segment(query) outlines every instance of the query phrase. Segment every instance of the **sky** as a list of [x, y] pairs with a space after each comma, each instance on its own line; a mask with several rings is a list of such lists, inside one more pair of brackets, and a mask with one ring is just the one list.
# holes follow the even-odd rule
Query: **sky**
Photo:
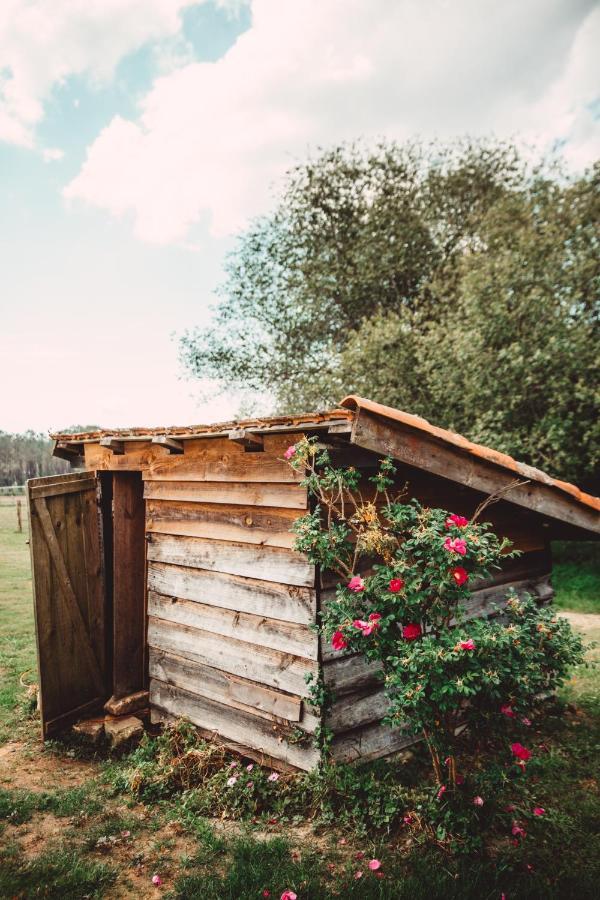
[[222, 282], [224, 261], [249, 220], [272, 209], [283, 172], [323, 148], [348, 139], [450, 139], [467, 134], [515, 139], [538, 152], [559, 151], [572, 171], [580, 171], [600, 156], [600, 5], [590, 0], [318, 0], [0, 0], [0, 431], [55, 430], [77, 424], [106, 426], [196, 424], [235, 416], [241, 398], [219, 394], [218, 386], [186, 380], [178, 359], [177, 335], [194, 326], [209, 328], [215, 288]]

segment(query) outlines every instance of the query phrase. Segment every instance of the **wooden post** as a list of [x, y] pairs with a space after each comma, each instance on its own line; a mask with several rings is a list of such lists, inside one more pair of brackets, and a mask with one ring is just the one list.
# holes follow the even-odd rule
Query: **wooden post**
[[113, 697], [119, 699], [146, 687], [145, 634], [145, 506], [143, 496], [143, 484], [140, 472], [123, 471], [114, 473], [113, 478]]
[[17, 522], [17, 529], [20, 534], [23, 530], [22, 525], [22, 506], [20, 498], [17, 498], [16, 504]]

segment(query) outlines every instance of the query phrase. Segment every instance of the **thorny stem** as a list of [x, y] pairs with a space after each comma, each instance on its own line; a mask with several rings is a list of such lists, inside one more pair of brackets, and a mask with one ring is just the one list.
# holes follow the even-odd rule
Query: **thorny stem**
[[429, 750], [431, 757], [437, 782], [441, 785], [443, 782], [443, 775], [438, 752], [431, 740], [427, 729], [423, 728], [423, 734]]

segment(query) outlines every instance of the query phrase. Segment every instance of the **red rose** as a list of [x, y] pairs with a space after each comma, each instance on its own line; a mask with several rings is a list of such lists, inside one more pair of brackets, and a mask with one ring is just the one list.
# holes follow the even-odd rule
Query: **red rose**
[[399, 578], [395, 578], [390, 580], [389, 585], [389, 591], [395, 593], [400, 591], [404, 587], [405, 583], [403, 579]]
[[463, 516], [452, 514], [447, 517], [445, 524], [448, 529], [453, 526], [460, 527], [464, 527], [469, 524], [469, 520]]
[[342, 632], [338, 630], [333, 634], [331, 643], [334, 650], [338, 651], [347, 648], [348, 644]]
[[451, 570], [451, 574], [457, 585], [461, 586], [467, 582], [469, 577], [468, 573], [463, 567], [457, 566]]
[[402, 633], [403, 637], [407, 640], [414, 640], [421, 636], [422, 632], [421, 626], [418, 624], [408, 624], [403, 627]]
[[531, 751], [518, 742], [511, 744], [511, 750], [514, 755], [521, 761], [526, 762], [530, 759], [532, 755]]

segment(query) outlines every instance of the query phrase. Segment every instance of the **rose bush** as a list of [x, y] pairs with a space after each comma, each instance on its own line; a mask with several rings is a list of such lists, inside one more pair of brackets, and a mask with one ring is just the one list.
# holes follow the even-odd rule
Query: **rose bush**
[[[319, 449], [312, 439], [303, 439], [285, 454], [293, 468], [305, 474], [304, 483], [316, 501], [312, 510], [295, 523], [296, 547], [313, 562], [341, 577], [335, 597], [322, 612], [321, 629], [337, 652], [353, 651], [381, 664], [389, 704], [388, 723], [422, 735], [429, 749], [441, 797], [464, 781], [457, 767], [457, 750], [461, 733], [473, 736], [531, 723], [527, 716], [539, 697], [561, 685], [571, 666], [582, 661], [583, 647], [567, 622], [529, 598], [520, 599], [508, 591], [503, 615], [484, 619], [467, 617], [472, 585], [500, 568], [500, 559], [517, 555], [507, 540], [496, 536], [488, 523], [478, 521], [485, 504], [470, 519], [391, 494], [396, 470], [391, 459], [382, 460], [377, 474], [365, 481], [355, 468], [334, 468], [327, 452]], [[532, 754], [516, 741], [511, 748], [517, 765], [523, 768]], [[507, 766], [511, 758], [507, 743]]]

